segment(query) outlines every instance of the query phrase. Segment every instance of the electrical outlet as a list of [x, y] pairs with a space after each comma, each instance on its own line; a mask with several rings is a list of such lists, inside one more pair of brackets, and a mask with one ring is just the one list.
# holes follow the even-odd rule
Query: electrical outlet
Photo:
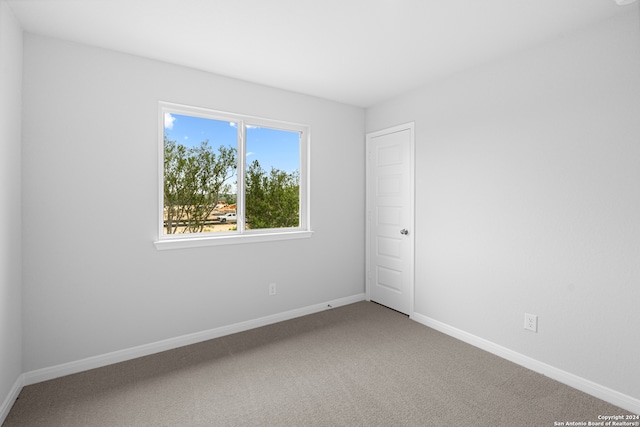
[[537, 315], [529, 314], [530, 313], [525, 313], [524, 318], [524, 328], [528, 330], [530, 330], [534, 332], [537, 332], [537, 319], [538, 321]]
[[268, 292], [270, 296], [275, 295], [276, 295], [276, 283], [269, 283]]

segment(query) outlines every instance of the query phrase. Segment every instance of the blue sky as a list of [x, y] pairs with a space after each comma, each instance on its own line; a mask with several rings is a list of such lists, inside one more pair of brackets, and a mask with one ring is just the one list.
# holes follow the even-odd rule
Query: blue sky
[[[295, 132], [256, 127], [247, 127], [247, 165], [257, 159], [265, 171], [270, 171], [272, 166], [278, 169], [288, 172], [299, 170], [299, 134]], [[188, 147], [197, 146], [204, 140], [208, 140], [215, 152], [220, 145], [236, 147], [237, 141], [237, 124], [228, 122], [183, 115], [165, 113], [164, 123], [165, 133], [168, 139], [173, 140]]]

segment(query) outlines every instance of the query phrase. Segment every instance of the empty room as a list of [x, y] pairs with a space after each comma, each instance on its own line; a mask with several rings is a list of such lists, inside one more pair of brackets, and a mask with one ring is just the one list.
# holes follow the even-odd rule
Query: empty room
[[5, 426], [182, 426], [421, 425], [640, 426], [640, 2], [629, 0], [501, 0], [442, 2], [427, 0], [229, 1], [209, 0], [0, 0], [0, 223], [5, 224], [0, 243], [0, 425]]

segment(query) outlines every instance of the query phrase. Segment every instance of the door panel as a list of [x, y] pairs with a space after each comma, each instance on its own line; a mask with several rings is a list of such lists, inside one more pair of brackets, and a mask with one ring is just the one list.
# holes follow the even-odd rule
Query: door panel
[[373, 133], [367, 135], [367, 292], [369, 299], [404, 313], [412, 315], [413, 306], [413, 196], [413, 123]]

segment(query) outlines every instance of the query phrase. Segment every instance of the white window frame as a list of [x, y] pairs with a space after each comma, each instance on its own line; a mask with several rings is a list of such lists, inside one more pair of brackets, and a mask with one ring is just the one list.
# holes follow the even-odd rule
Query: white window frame
[[[310, 193], [309, 189], [310, 165], [310, 127], [306, 125], [256, 117], [160, 101], [158, 111], [159, 115], [158, 146], [158, 227], [157, 238], [153, 243], [158, 250], [186, 248], [271, 241], [310, 238], [313, 233], [310, 224]], [[164, 234], [164, 119], [165, 113], [170, 113], [238, 123], [237, 159], [238, 157], [237, 174], [238, 178], [237, 193], [238, 230], [231, 232], [190, 233], [180, 234]], [[245, 130], [248, 125], [289, 131], [300, 132], [300, 222], [299, 227], [268, 229], [245, 230], [245, 187], [246, 149]]]

